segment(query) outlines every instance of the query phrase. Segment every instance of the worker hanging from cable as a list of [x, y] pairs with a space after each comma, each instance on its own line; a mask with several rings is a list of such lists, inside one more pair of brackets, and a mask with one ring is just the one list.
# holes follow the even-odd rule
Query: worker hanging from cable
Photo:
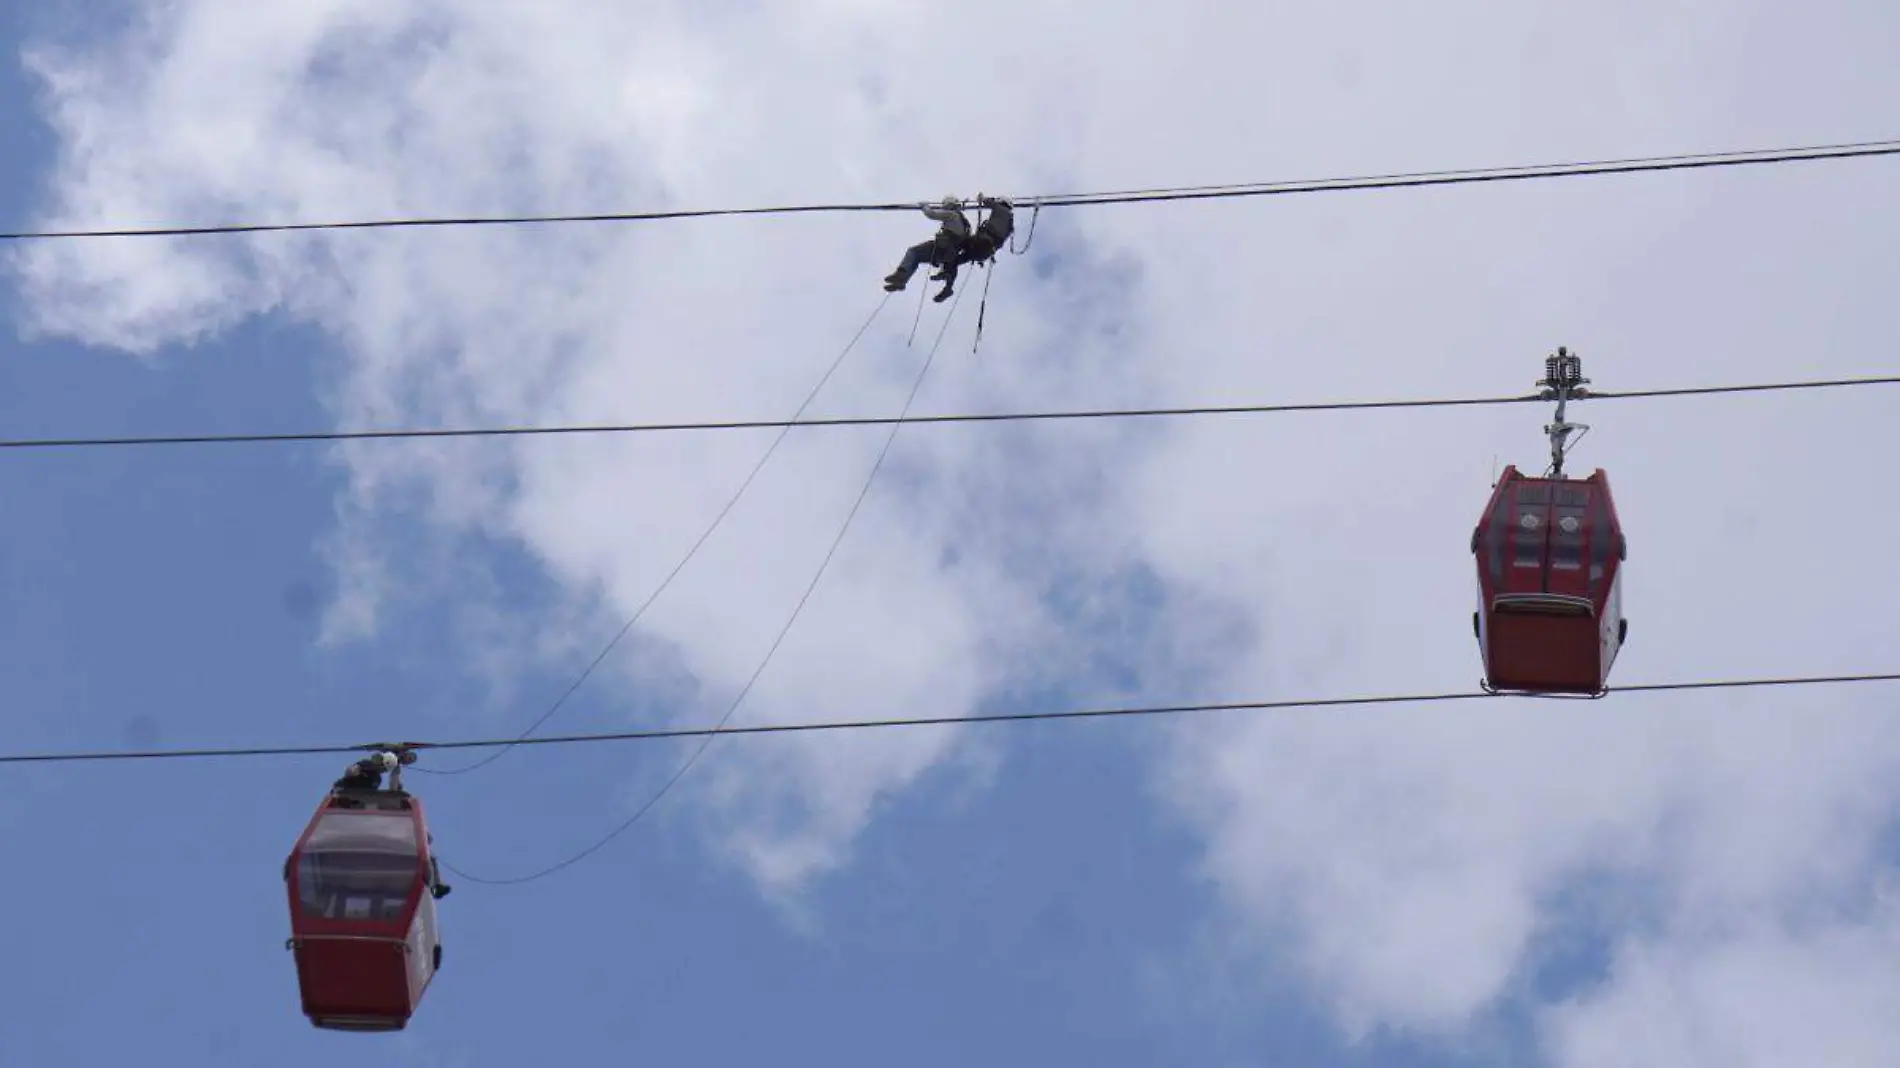
[[930, 280], [944, 282], [944, 288], [932, 298], [939, 303], [952, 296], [959, 266], [970, 263], [989, 263], [1014, 233], [1013, 206], [1007, 199], [979, 195], [976, 202], [990, 214], [972, 233], [960, 201], [953, 197], [945, 197], [939, 205], [919, 204], [921, 210], [929, 217], [943, 224], [931, 240], [910, 247], [897, 269], [885, 279], [885, 290], [901, 291], [918, 267], [927, 262], [939, 268]]
[[[924, 262], [942, 268], [955, 263], [958, 254], [971, 231], [969, 222], [962, 210], [961, 201], [955, 197], [945, 197], [938, 206], [920, 202], [919, 207], [925, 215], [941, 224], [939, 230], [930, 240], [916, 244], [907, 250], [900, 264], [883, 282], [886, 292], [900, 291], [905, 288], [910, 278]], [[952, 289], [947, 285], [934, 299], [940, 303], [952, 294]]]
[[1008, 243], [1013, 232], [1013, 206], [1007, 199], [986, 197], [979, 193], [977, 200], [979, 207], [989, 210], [989, 216], [976, 227], [975, 231], [959, 243], [956, 253], [931, 279], [945, 282], [944, 289], [935, 299], [940, 301], [951, 295], [959, 266], [970, 263], [985, 264], [992, 262], [998, 251]]

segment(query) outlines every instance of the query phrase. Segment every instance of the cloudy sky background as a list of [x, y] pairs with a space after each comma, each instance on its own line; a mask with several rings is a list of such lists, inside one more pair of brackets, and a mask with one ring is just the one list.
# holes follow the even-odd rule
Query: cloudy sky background
[[[1863, 687], [1209, 716], [1204, 719], [798, 735], [721, 741], [649, 818], [581, 865], [524, 887], [460, 885], [444, 906], [446, 968], [409, 1033], [389, 1040], [315, 1034], [297, 1013], [278, 864], [339, 760], [32, 768], [0, 777], [0, 821], [30, 877], [0, 879], [0, 944], [4, 1063], [102, 1063], [162, 1047], [214, 1064], [488, 1065], [542, 1057], [1361, 1065], [1878, 1065], [1900, 1055], [1899, 735], [1890, 691]], [[9, 10], [1, 188], [7, 229], [742, 206], [1250, 181], [1821, 143], [1891, 136], [1900, 12], [1867, 3], [1604, 5], [1585, 13], [1479, 3], [1298, 8], [987, 2], [945, 11], [866, 1], [793, 5], [184, 0]], [[701, 535], [777, 432], [16, 454], [3, 471], [5, 748], [331, 742], [512, 733], [543, 711]], [[1520, 408], [904, 429], [828, 570], [734, 721], [955, 714], [1031, 707], [1468, 690], [1478, 677], [1467, 537], [1499, 465], [1542, 466], [1544, 409]], [[972, 272], [916, 401], [919, 412], [1324, 400], [1526, 392], [1558, 344], [1605, 390], [1891, 373], [1900, 226], [1889, 209], [1894, 163], [1876, 160], [1409, 191], [1055, 210], [996, 272], [981, 349], [970, 352], [982, 274]], [[8, 251], [5, 436], [786, 417], [883, 298], [877, 281], [930, 222], [874, 213], [607, 225], [21, 243]], [[1623, 682], [1892, 670], [1888, 390], [1586, 404], [1574, 469], [1608, 469], [1630, 540]], [[831, 544], [889, 430], [794, 431], [701, 552], [549, 729], [714, 722], [755, 672]], [[555, 864], [610, 830], [660, 788], [691, 745], [522, 749], [469, 776], [419, 779], [447, 860], [500, 880]], [[886, 414], [904, 403], [949, 306], [916, 307], [916, 290], [890, 298], [811, 414]]]

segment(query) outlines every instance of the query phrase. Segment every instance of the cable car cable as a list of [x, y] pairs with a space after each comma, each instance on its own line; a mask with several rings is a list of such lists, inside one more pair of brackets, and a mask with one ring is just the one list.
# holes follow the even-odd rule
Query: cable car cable
[[[1434, 703], [1475, 699], [1541, 699], [1532, 695], [1472, 691], [1439, 693], [1201, 703], [900, 718], [812, 721], [720, 727], [683, 727], [528, 738], [471, 739], [401, 743], [404, 748], [425, 751], [523, 745], [559, 745], [649, 741], [714, 735], [754, 735], [951, 725], [1051, 721], [1189, 714], [1228, 711], [1265, 711], [1375, 705]], [[389, 748], [389, 742], [295, 746], [87, 751], [0, 755], [0, 764], [72, 763], [173, 759], [211, 759], [344, 754]], [[1606, 695], [1889, 682], [1900, 682], [1900, 671], [1885, 673], [1773, 677], [1619, 685], [1606, 687]]]
[[[466, 873], [441, 860], [441, 865], [459, 878], [486, 885], [514, 885], [534, 881], [572, 866], [601, 849], [643, 819], [692, 768], [744, 702], [790, 632], [829, 567], [871, 489], [901, 428], [901, 423], [892, 425], [859, 493], [808, 584], [752, 674], [714, 726], [701, 732], [702, 742], [661, 787], [630, 816], [588, 846], [558, 862], [528, 875], [505, 879], [491, 879]], [[960, 304], [962, 291], [958, 291], [920, 368], [904, 406], [906, 413], [918, 394]]]
[[[1321, 179], [1044, 196], [1022, 195], [1010, 199], [1046, 207], [1071, 207], [1389, 189], [1637, 173], [1900, 155], [1900, 141], [1873, 141], [1835, 145], [1594, 161], [1582, 163], [1527, 165]], [[863, 202], [763, 207], [553, 215], [426, 217], [302, 223], [242, 224], [0, 233], [0, 240], [15, 241], [89, 238], [223, 235], [274, 232], [568, 223], [634, 222], [713, 217], [862, 212], [913, 212], [917, 202]]]
[[1131, 189], [1092, 193], [1050, 194], [1047, 198], [1059, 200], [1085, 200], [1096, 197], [1149, 196], [1164, 194], [1209, 192], [1231, 190], [1250, 190], [1273, 185], [1311, 185], [1332, 182], [1372, 182], [1401, 179], [1432, 178], [1444, 176], [1498, 174], [1529, 170], [1568, 170], [1580, 168], [1719, 159], [1742, 156], [1758, 157], [1770, 153], [1825, 153], [1892, 146], [1900, 143], [1893, 140], [1843, 142], [1769, 150], [1738, 150], [1696, 153], [1678, 153], [1658, 156], [1593, 159], [1538, 165], [1478, 167], [1365, 175], [1348, 178], [1262, 183], [1227, 183], [1191, 186]]
[[[1166, 418], [1391, 409], [1488, 406], [1544, 402], [1541, 393], [1503, 396], [1195, 406], [918, 415], [739, 420], [689, 422], [392, 429], [214, 435], [0, 439], [0, 449], [33, 450], [106, 447], [280, 443], [314, 443], [342, 441], [745, 430], [797, 427], [847, 427], [900, 424], [917, 425], [1103, 419]], [[1892, 385], [1900, 384], [1900, 374], [1821, 380], [1590, 392], [1578, 399], [1605, 401]]]
[[[519, 736], [525, 738], [558, 712], [624, 638], [646, 611], [666, 590], [705, 544], [735, 506], [774, 454], [798, 419], [812, 403], [883, 310], [891, 296], [886, 292], [871, 314], [813, 387], [790, 420], [785, 424], [743, 481], [686, 553], [573, 682], [534, 723]], [[478, 761], [462, 767], [442, 770], [415, 768], [418, 773], [446, 776], [464, 774], [498, 760], [510, 750], [504, 748]]]

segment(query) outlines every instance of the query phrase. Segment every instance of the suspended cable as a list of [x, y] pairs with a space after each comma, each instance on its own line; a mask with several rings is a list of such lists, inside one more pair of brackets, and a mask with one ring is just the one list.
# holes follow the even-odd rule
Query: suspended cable
[[[556, 863], [524, 876], [496, 879], [472, 875], [443, 861], [441, 865], [459, 878], [485, 885], [515, 885], [534, 881], [574, 865], [604, 847], [640, 821], [677, 784], [705, 752], [717, 734], [726, 733], [726, 725], [741, 706], [774, 657], [828, 569], [866, 498], [902, 426], [893, 424], [857, 496], [816, 571], [754, 671], [714, 727], [702, 730], [702, 742], [669, 779], [629, 817], [586, 847]], [[961, 290], [948, 311], [905, 401], [905, 411], [914, 401], [932, 365], [961, 299]]]
[[[0, 439], [0, 449], [41, 449], [278, 443], [314, 443], [343, 441], [745, 430], [796, 427], [845, 427], [902, 424], [914, 425], [1103, 419], [1168, 418], [1390, 409], [1489, 406], [1543, 402], [1541, 394], [1326, 402], [916, 415], [739, 420], [689, 422], [352, 430], [251, 434]], [[1624, 400], [1891, 385], [1900, 384], [1900, 375], [1819, 380], [1593, 392], [1587, 395], [1591, 401]]]
[[[63, 763], [173, 759], [210, 759], [345, 754], [382, 749], [397, 744], [420, 751], [527, 745], [557, 745], [647, 741], [715, 735], [750, 735], [932, 726], [1177, 715], [1229, 711], [1263, 711], [1375, 705], [1437, 703], [1475, 699], [1541, 699], [1534, 695], [1470, 691], [1421, 694], [1226, 702], [879, 719], [812, 721], [742, 726], [660, 728], [633, 731], [544, 736], [539, 738], [475, 739], [434, 742], [375, 743], [261, 747], [99, 751], [0, 755], [0, 764]], [[1607, 695], [1846, 684], [1900, 681], [1900, 672], [1814, 676], [1768, 677], [1608, 686]]]
[[[525, 738], [559, 711], [587, 680], [657, 599], [661, 596], [710, 538], [754, 481], [789, 433], [791, 427], [813, 402], [888, 303], [890, 294], [886, 293], [853, 337], [833, 361], [739, 486], [680, 560], [574, 681], [550, 707], [519, 736]], [[442, 770], [415, 768], [421, 774], [454, 775], [467, 773], [500, 759], [509, 750], [505, 748], [465, 767]]]
[[1534, 169], [1567, 171], [1576, 169], [1725, 159], [1735, 157], [1757, 157], [1769, 152], [1810, 154], [1900, 146], [1894, 139], [1822, 144], [1770, 150], [1745, 150], [1697, 153], [1680, 153], [1657, 156], [1590, 159], [1529, 166], [1500, 166], [1403, 172], [1330, 179], [1312, 179], [1262, 183], [1227, 183], [1171, 187], [1158, 187], [1086, 193], [1052, 194], [1053, 199], [1064, 201], [1084, 201], [1094, 198], [1253, 190], [1265, 187], [1323, 185], [1338, 182], [1372, 182], [1442, 177], [1446, 176], [1503, 174]]
[[[1046, 196], [1025, 194], [1011, 199], [1051, 208], [1393, 189], [1524, 180], [1564, 178], [1860, 158], [1900, 154], [1900, 141], [1875, 141], [1837, 145], [1637, 158], [1572, 164], [1549, 164], [1346, 177], [1296, 182], [1272, 182]], [[860, 212], [909, 212], [917, 210], [917, 202], [865, 202], [763, 207], [553, 215], [429, 217], [298, 223], [265, 223], [0, 233], [0, 239], [13, 241], [116, 237], [188, 236], [276, 232], [571, 223], [636, 222], [715, 217]]]

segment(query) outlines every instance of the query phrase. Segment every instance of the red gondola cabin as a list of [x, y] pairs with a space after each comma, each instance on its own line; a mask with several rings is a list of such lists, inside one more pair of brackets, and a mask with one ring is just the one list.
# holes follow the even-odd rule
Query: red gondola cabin
[[1538, 694], [1601, 694], [1628, 629], [1621, 611], [1620, 580], [1627, 549], [1605, 473], [1599, 469], [1586, 479], [1530, 478], [1507, 466], [1471, 539], [1478, 577], [1479, 605], [1473, 621], [1484, 662], [1487, 686], [1494, 690]]
[[304, 1012], [317, 1028], [348, 1031], [395, 1031], [404, 1029], [441, 962], [433, 887], [438, 883], [421, 803], [402, 790], [337, 790], [325, 797], [284, 866], [294, 935], [288, 944], [294, 953]]

